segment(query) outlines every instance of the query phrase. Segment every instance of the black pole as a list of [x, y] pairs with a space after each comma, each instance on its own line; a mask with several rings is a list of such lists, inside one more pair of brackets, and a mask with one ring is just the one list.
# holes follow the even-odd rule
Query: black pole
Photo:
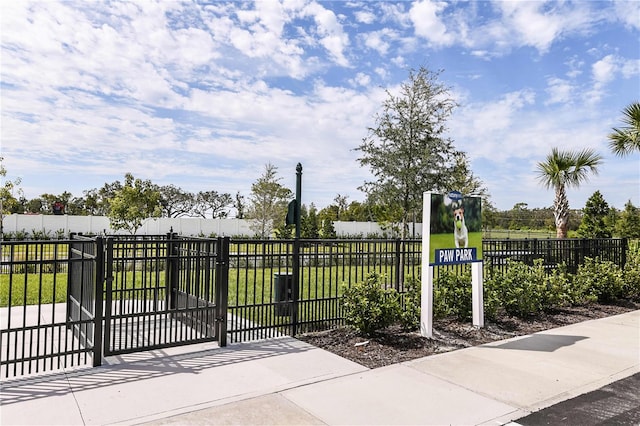
[[300, 238], [301, 224], [301, 201], [302, 179], [302, 166], [299, 162], [296, 167], [296, 219], [295, 217], [296, 225], [295, 238]]
[[293, 271], [292, 308], [291, 314], [292, 324], [292, 336], [296, 336], [298, 332], [298, 301], [300, 282], [300, 241], [301, 219], [301, 209], [302, 165], [298, 162], [296, 169], [296, 215], [295, 219], [296, 227], [295, 238], [293, 248], [293, 262], [292, 267]]

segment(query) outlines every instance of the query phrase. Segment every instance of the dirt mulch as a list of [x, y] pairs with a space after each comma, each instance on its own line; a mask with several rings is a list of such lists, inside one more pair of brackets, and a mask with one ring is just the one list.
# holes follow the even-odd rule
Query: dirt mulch
[[594, 319], [616, 315], [640, 309], [640, 302], [623, 301], [612, 305], [597, 304], [559, 309], [553, 312], [541, 314], [525, 320], [505, 315], [501, 315], [493, 321], [485, 321], [485, 328], [477, 328], [471, 325], [451, 318], [434, 320], [433, 329], [433, 338], [421, 337], [418, 331], [410, 332], [404, 331], [398, 326], [393, 326], [370, 336], [364, 336], [349, 328], [340, 328], [319, 332], [309, 333], [297, 336], [298, 339], [331, 352], [369, 368], [377, 368], [422, 357], [537, 332]]

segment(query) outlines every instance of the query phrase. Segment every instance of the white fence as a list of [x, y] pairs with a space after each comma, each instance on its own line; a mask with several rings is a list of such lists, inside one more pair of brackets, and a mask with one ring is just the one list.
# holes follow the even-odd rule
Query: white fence
[[[35, 215], [12, 214], [4, 217], [3, 222], [3, 233], [8, 234], [14, 234], [18, 232], [24, 232], [31, 235], [35, 232], [44, 233], [52, 238], [59, 234], [67, 236], [72, 232], [90, 234], [108, 234], [123, 233], [123, 231], [116, 232], [111, 229], [109, 219], [105, 216]], [[180, 235], [191, 236], [250, 236], [254, 234], [250, 227], [251, 220], [223, 218], [208, 219], [198, 218], [153, 218], [146, 220], [136, 234], [141, 235], [156, 235], [168, 233], [171, 229]], [[377, 222], [352, 222], [334, 221], [334, 227], [338, 236], [360, 236], [365, 238], [373, 235], [392, 237], [393, 233], [382, 228]], [[409, 234], [417, 238], [421, 237], [422, 223], [409, 224]]]

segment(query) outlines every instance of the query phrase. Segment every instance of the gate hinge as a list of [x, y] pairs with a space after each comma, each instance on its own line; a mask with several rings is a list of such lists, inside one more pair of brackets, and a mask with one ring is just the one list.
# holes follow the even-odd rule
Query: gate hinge
[[215, 322], [224, 322], [226, 321], [226, 317], [224, 316], [219, 316], [214, 319]]

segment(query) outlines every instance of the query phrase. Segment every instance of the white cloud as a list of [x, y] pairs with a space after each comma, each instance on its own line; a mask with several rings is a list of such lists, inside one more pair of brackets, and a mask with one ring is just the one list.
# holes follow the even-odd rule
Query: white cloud
[[631, 0], [614, 0], [614, 8], [617, 18], [626, 25], [631, 28], [640, 29], [640, 2], [635, 1]]
[[438, 16], [448, 5], [443, 2], [439, 2], [428, 0], [421, 0], [412, 4], [409, 15], [414, 26], [416, 35], [426, 39], [434, 46], [446, 46], [451, 44], [455, 38], [447, 31], [447, 27]]
[[573, 84], [566, 80], [554, 77], [547, 79], [547, 86], [546, 91], [550, 97], [545, 101], [546, 106], [547, 105], [558, 103], [567, 104], [572, 102], [574, 98], [574, 92], [575, 88]]
[[363, 33], [358, 36], [365, 41], [363, 41], [365, 46], [378, 52], [382, 56], [386, 56], [391, 46], [390, 41], [397, 39], [398, 37], [397, 33], [393, 30], [388, 28], [383, 28], [382, 30], [374, 31]]
[[366, 11], [356, 11], [354, 14], [356, 21], [362, 23], [367, 24], [371, 24], [376, 21], [376, 15], [369, 11], [364, 10]]
[[371, 81], [371, 79], [369, 75], [362, 73], [357, 73], [355, 77], [356, 78], [350, 79], [350, 83], [354, 86], [359, 86], [366, 87], [370, 85]]
[[349, 44], [349, 37], [342, 27], [333, 11], [326, 9], [319, 3], [313, 2], [305, 8], [305, 12], [309, 15], [313, 17], [316, 24], [316, 30], [320, 38], [320, 43], [330, 54], [336, 63], [342, 66], [346, 66], [350, 64], [343, 53]]
[[592, 87], [588, 92], [587, 97], [587, 101], [591, 103], [597, 102], [605, 95], [607, 86], [619, 76], [626, 79], [635, 77], [637, 79], [640, 75], [640, 60], [636, 59], [630, 60], [620, 57], [616, 55], [610, 54], [592, 64], [591, 68], [592, 74]]
[[564, 3], [536, 1], [532, 2], [515, 2], [501, 1], [497, 4], [502, 13], [502, 22], [507, 28], [506, 36], [514, 37], [521, 44], [534, 47], [544, 54], [558, 38], [570, 33], [583, 30], [589, 27], [596, 20], [587, 7], [577, 3]]

